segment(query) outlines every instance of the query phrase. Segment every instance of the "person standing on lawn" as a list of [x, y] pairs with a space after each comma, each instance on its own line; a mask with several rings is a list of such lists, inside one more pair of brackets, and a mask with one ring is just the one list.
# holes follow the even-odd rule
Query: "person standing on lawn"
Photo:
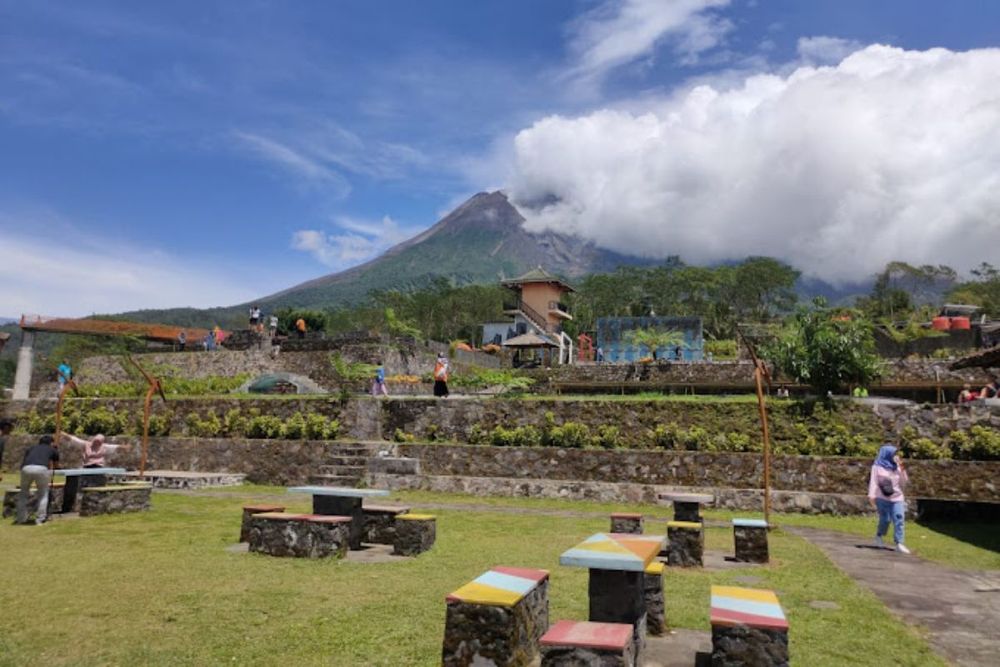
[[15, 523], [20, 524], [28, 524], [28, 502], [31, 484], [35, 484], [38, 496], [38, 503], [35, 524], [41, 526], [47, 519], [49, 488], [54, 466], [59, 460], [59, 453], [51, 435], [43, 435], [37, 444], [31, 447], [25, 452], [21, 468], [21, 475]]
[[887, 532], [890, 521], [893, 525], [895, 548], [899, 553], [910, 554], [909, 549], [904, 545], [905, 500], [903, 489], [908, 483], [908, 476], [896, 447], [888, 444], [881, 447], [871, 469], [868, 493], [869, 501], [878, 514], [878, 524], [875, 539], [876, 546], [884, 547], [883, 537]]

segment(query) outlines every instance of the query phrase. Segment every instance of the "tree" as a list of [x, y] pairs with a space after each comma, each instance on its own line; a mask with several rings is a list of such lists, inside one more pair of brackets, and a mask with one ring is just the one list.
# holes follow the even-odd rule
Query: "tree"
[[996, 318], [1000, 313], [1000, 270], [988, 263], [984, 262], [970, 272], [974, 276], [971, 280], [957, 284], [948, 294], [950, 301], [980, 306], [986, 314]]
[[662, 348], [671, 348], [684, 345], [685, 340], [682, 332], [673, 329], [659, 330], [652, 328], [645, 329], [636, 329], [626, 332], [624, 336], [625, 340], [636, 346], [645, 346], [650, 352], [653, 359], [657, 359], [657, 351]]
[[819, 394], [838, 391], [846, 384], [868, 385], [879, 374], [879, 358], [876, 353], [871, 324], [856, 313], [848, 314], [828, 309], [824, 299], [816, 298], [810, 308], [801, 308], [779, 338], [765, 347], [763, 354], [783, 372], [800, 382], [807, 383]]

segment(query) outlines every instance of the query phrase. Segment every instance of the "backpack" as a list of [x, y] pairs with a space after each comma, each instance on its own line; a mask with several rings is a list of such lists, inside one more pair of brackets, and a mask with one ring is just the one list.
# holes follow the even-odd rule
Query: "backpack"
[[878, 487], [884, 496], [889, 497], [893, 496], [894, 490], [893, 483], [891, 479], [887, 477], [880, 477], [877, 482]]

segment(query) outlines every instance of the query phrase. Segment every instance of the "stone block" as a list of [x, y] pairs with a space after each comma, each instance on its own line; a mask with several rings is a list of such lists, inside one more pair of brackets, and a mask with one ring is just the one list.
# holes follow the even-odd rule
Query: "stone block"
[[735, 550], [735, 560], [739, 562], [765, 563], [769, 562], [768, 527], [766, 522], [762, 520], [742, 519], [733, 519]]
[[788, 622], [773, 591], [727, 586], [711, 586], [712, 667], [733, 667], [740, 666], [763, 667], [786, 667], [789, 663]]
[[665, 602], [662, 576], [664, 567], [662, 562], [653, 562], [645, 569], [644, 576], [643, 589], [647, 619], [647, 634], [660, 637], [666, 633], [665, 612]]
[[410, 507], [388, 506], [369, 505], [363, 507], [364, 522], [362, 532], [362, 542], [377, 544], [394, 544], [396, 532], [396, 518], [409, 512]]
[[413, 514], [403, 514], [396, 517], [395, 526], [395, 532], [393, 544], [393, 553], [397, 555], [414, 556], [429, 550], [433, 545], [436, 539], [436, 519], [433, 515]]
[[80, 490], [80, 506], [79, 513], [81, 517], [118, 513], [146, 511], [150, 509], [152, 486], [148, 484], [128, 484], [130, 485], [85, 487]]
[[635, 513], [615, 513], [611, 515], [611, 533], [632, 534], [641, 534], [643, 531], [643, 515]]
[[420, 475], [420, 460], [415, 458], [397, 457], [376, 457], [369, 460], [368, 465], [369, 472], [379, 474], [410, 475]]
[[540, 640], [542, 658], [541, 667], [631, 667], [636, 664], [632, 641], [633, 627], [627, 624], [590, 622], [561, 620], [554, 624]]
[[474, 665], [522, 666], [531, 664], [538, 652], [538, 641], [549, 628], [548, 571], [520, 568], [496, 567], [446, 597], [446, 624], [442, 649], [442, 666], [447, 667], [466, 667]]
[[669, 549], [668, 562], [670, 566], [689, 567], [703, 567], [704, 537], [703, 525], [700, 523], [672, 521], [668, 523], [668, 533]]
[[[2, 518], [11, 518], [16, 516], [16, 506], [19, 493], [19, 489], [4, 490], [2, 513]], [[49, 490], [48, 515], [59, 512], [62, 506], [63, 500], [63, 486], [60, 482], [59, 484], [50, 484]], [[38, 502], [38, 496], [34, 487], [29, 495], [28, 506], [30, 513], [36, 510]]]
[[242, 518], [239, 542], [249, 542], [250, 520], [252, 515], [260, 513], [277, 513], [284, 512], [285, 507], [272, 504], [258, 504], [252, 505], [242, 506]]
[[342, 558], [346, 554], [350, 532], [350, 518], [326, 515], [279, 513], [260, 513], [251, 515], [251, 525], [248, 538], [250, 551], [283, 557], [323, 558], [328, 557]]
[[631, 625], [633, 630], [632, 643], [635, 660], [638, 664], [642, 659], [646, 642], [647, 624], [646, 602], [644, 594], [645, 580], [645, 571], [637, 571], [590, 569], [588, 586], [589, 608], [589, 620], [593, 622], [622, 623]]

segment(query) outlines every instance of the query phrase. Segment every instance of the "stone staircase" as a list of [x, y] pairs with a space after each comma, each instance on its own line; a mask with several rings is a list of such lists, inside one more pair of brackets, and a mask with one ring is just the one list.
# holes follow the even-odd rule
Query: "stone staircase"
[[364, 480], [368, 467], [368, 462], [375, 454], [374, 445], [358, 444], [337, 444], [330, 447], [323, 463], [317, 466], [317, 472], [309, 477], [309, 483], [315, 485], [349, 487], [356, 487], [361, 485]]

